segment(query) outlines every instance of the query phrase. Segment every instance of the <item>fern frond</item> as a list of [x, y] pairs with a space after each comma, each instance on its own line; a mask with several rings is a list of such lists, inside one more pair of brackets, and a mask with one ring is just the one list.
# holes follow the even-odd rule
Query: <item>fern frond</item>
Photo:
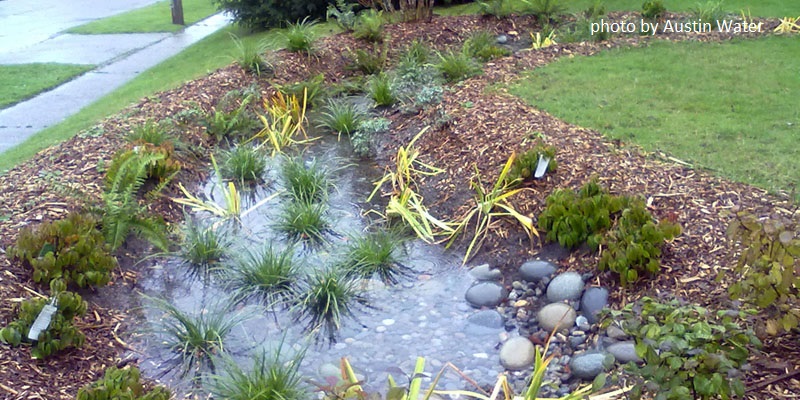
[[166, 224], [162, 219], [151, 216], [146, 218], [137, 218], [131, 219], [129, 229], [133, 231], [139, 238], [146, 240], [164, 252], [168, 251], [169, 244]]

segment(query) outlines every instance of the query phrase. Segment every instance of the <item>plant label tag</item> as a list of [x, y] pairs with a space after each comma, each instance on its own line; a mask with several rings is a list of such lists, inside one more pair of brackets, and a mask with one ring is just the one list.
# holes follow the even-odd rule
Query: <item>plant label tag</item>
[[534, 175], [535, 178], [538, 179], [544, 176], [544, 175], [547, 170], [550, 160], [550, 158], [540, 155], [536, 169]]
[[28, 335], [28, 339], [34, 341], [38, 340], [38, 336], [49, 327], [52, 317], [55, 313], [57, 311], [57, 307], [52, 304], [46, 304], [41, 311], [35, 320], [30, 329]]

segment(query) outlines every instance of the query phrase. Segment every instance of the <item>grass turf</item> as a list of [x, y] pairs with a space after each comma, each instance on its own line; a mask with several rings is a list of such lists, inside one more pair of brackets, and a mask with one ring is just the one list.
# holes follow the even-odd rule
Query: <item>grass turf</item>
[[725, 43], [680, 43], [656, 42], [648, 47], [607, 51], [596, 56], [566, 58], [529, 72], [512, 87], [512, 92], [531, 104], [569, 122], [595, 129], [611, 137], [638, 144], [646, 150], [662, 150], [675, 157], [718, 172], [722, 176], [768, 189], [789, 191], [798, 185], [800, 173], [800, 100], [792, 88], [800, 87], [800, 47], [796, 46], [797, 37], [770, 37], [756, 40], [736, 40]]
[[58, 85], [94, 68], [94, 65], [81, 65], [50, 63], [35, 63], [31, 64], [7, 65], [0, 66], [0, 109], [30, 98], [41, 92]]
[[[210, 73], [235, 61], [236, 49], [230, 37], [230, 32], [237, 33], [243, 41], [256, 41], [266, 40], [275, 50], [282, 45], [281, 36], [282, 30], [275, 29], [255, 34], [247, 35], [232, 26], [221, 30], [205, 38], [177, 55], [142, 73], [120, 88], [98, 100], [62, 122], [37, 133], [24, 142], [0, 155], [0, 173], [30, 158], [40, 150], [59, 143], [96, 124], [102, 119], [115, 113], [144, 97], [179, 86], [185, 82]], [[319, 35], [327, 35], [337, 31], [334, 24], [325, 23], [316, 25], [315, 30]]]
[[[748, 12], [754, 17], [775, 17], [796, 16], [800, 15], [800, 4], [783, 0], [762, 0], [758, 1], [746, 0], [725, 0], [722, 4], [722, 9], [727, 12], [738, 15], [743, 11]], [[606, 11], [641, 11], [643, 0], [605, 0]], [[664, 0], [663, 3], [668, 12], [687, 12], [701, 4], [705, 4], [707, 0]], [[462, 5], [437, 9], [436, 13], [442, 15], [456, 15], [475, 14], [479, 12], [480, 8], [476, 2]], [[572, 0], [568, 1], [562, 0], [561, 2], [569, 13], [574, 13], [582, 11], [589, 7], [594, 1], [590, 0]], [[505, 0], [509, 8], [515, 12], [523, 11], [526, 7], [521, 0]]]
[[[161, 1], [151, 5], [106, 18], [90, 22], [67, 30], [68, 33], [83, 34], [143, 33], [150, 32], [173, 32], [183, 28], [185, 26], [172, 24], [171, 7], [171, 1]], [[216, 6], [209, 0], [183, 0], [184, 22], [188, 26], [217, 12]]]

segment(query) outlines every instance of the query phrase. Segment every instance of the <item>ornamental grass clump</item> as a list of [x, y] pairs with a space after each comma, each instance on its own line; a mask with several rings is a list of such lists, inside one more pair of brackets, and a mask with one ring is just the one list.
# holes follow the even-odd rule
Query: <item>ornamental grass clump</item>
[[323, 167], [315, 160], [307, 164], [301, 157], [286, 157], [281, 168], [281, 176], [286, 190], [294, 200], [305, 203], [316, 203], [325, 201], [332, 186], [327, 169]]
[[367, 279], [375, 277], [388, 284], [396, 284], [399, 278], [409, 273], [409, 269], [401, 262], [405, 238], [398, 232], [387, 230], [377, 230], [351, 240], [344, 255], [343, 266], [349, 275]]
[[305, 52], [309, 55], [312, 51], [314, 42], [316, 37], [314, 30], [316, 23], [317, 22], [307, 17], [296, 23], [290, 23], [283, 34], [286, 41], [286, 49], [291, 52]]
[[204, 276], [209, 273], [221, 263], [228, 254], [233, 241], [228, 231], [223, 227], [206, 224], [199, 220], [188, 218], [182, 230], [183, 236], [183, 242], [178, 254], [181, 259], [191, 266], [193, 271]]
[[284, 204], [279, 215], [276, 228], [280, 231], [284, 232], [291, 240], [302, 242], [304, 246], [308, 245], [313, 246], [320, 245], [326, 242], [326, 235], [330, 230], [331, 225], [327, 215], [327, 206], [320, 203], [309, 203], [301, 201], [291, 201]]
[[334, 342], [344, 318], [354, 318], [353, 310], [356, 306], [368, 304], [366, 298], [362, 296], [357, 282], [347, 276], [346, 271], [334, 268], [328, 268], [314, 273], [306, 278], [300, 291], [298, 302], [295, 309], [300, 318], [306, 321], [306, 330], [313, 333], [321, 333], [329, 342]]
[[295, 250], [290, 246], [281, 251], [270, 246], [257, 251], [246, 250], [244, 255], [232, 268], [228, 283], [235, 292], [235, 298], [243, 300], [253, 298], [263, 305], [268, 307], [288, 305], [294, 295], [299, 276], [299, 267], [294, 258]]
[[329, 100], [327, 105], [321, 115], [318, 123], [318, 127], [327, 129], [339, 135], [344, 134], [349, 134], [356, 131], [360, 123], [366, 119], [366, 113], [354, 104], [346, 99], [341, 98], [339, 99], [333, 99]]
[[285, 360], [281, 353], [282, 345], [272, 355], [268, 355], [266, 350], [256, 354], [253, 358], [253, 366], [247, 370], [243, 369], [238, 363], [231, 359], [226, 359], [224, 373], [209, 376], [207, 387], [210, 392], [215, 398], [231, 400], [306, 400], [312, 397], [305, 386], [303, 377], [299, 370], [303, 356], [303, 352], [298, 353], [290, 359]]
[[234, 147], [229, 150], [223, 151], [222, 159], [222, 163], [220, 171], [225, 179], [229, 179], [237, 181], [242, 185], [255, 183], [261, 180], [266, 170], [267, 161], [266, 156], [260, 149], [246, 144], [242, 144]]
[[446, 53], [438, 53], [439, 62], [434, 65], [442, 74], [447, 82], [454, 83], [478, 74], [481, 70], [479, 66], [473, 58], [467, 53], [463, 51], [450, 51]]

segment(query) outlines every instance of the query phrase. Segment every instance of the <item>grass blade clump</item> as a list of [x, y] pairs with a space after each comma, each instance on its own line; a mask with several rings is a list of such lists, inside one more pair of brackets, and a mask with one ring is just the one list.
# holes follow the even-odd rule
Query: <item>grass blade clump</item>
[[192, 370], [214, 369], [213, 357], [222, 354], [226, 351], [225, 340], [232, 330], [243, 322], [250, 316], [246, 313], [240, 312], [231, 312], [225, 307], [219, 307], [193, 314], [182, 311], [166, 300], [144, 296], [152, 303], [154, 308], [164, 313], [159, 320], [156, 330], [162, 337], [163, 342], [174, 355], [176, 361], [181, 365], [184, 376]]
[[271, 246], [256, 252], [247, 251], [244, 256], [234, 268], [230, 283], [235, 289], [237, 298], [241, 299], [254, 298], [265, 306], [280, 305], [289, 301], [293, 295], [299, 272], [298, 267], [294, 260], [294, 247], [288, 247], [282, 251], [278, 251]]
[[291, 52], [302, 52], [311, 53], [313, 47], [313, 43], [315, 39], [314, 27], [317, 22], [313, 20], [309, 21], [308, 16], [302, 20], [288, 26], [284, 34], [286, 41], [286, 49]]
[[322, 167], [315, 161], [307, 165], [300, 156], [292, 158], [286, 158], [282, 166], [281, 172], [285, 187], [290, 195], [297, 201], [307, 203], [313, 203], [323, 201], [327, 196], [329, 190], [332, 184], [328, 176], [328, 171]]
[[400, 254], [404, 249], [404, 238], [396, 232], [383, 230], [371, 232], [361, 237], [353, 239], [347, 249], [344, 263], [349, 275], [361, 277], [367, 279], [376, 276], [387, 284], [396, 284], [400, 276], [404, 275], [410, 270], [400, 263]]
[[478, 74], [481, 70], [475, 60], [467, 53], [463, 51], [450, 51], [450, 52], [438, 55], [439, 61], [435, 66], [443, 75], [448, 82], [454, 83]]
[[192, 267], [195, 272], [205, 275], [225, 258], [233, 242], [228, 232], [213, 225], [207, 226], [201, 222], [196, 220], [190, 220], [185, 225], [183, 232], [183, 243], [179, 252], [179, 256]]
[[270, 357], [265, 350], [255, 355], [253, 365], [249, 371], [245, 371], [235, 361], [227, 359], [224, 375], [213, 375], [209, 377], [209, 389], [214, 398], [233, 400], [305, 400], [311, 397], [303, 385], [303, 378], [299, 371], [304, 352], [297, 353], [294, 357], [287, 361], [281, 360], [281, 345]]
[[252, 183], [259, 181], [265, 172], [267, 161], [264, 154], [258, 149], [247, 145], [240, 145], [223, 152], [223, 161], [221, 167], [221, 172], [226, 179], [232, 179], [244, 184], [245, 182]]
[[277, 229], [287, 234], [290, 239], [302, 241], [304, 244], [317, 245], [326, 242], [325, 234], [330, 230], [330, 223], [326, 215], [327, 208], [324, 204], [314, 203], [308, 203], [300, 201], [292, 201], [285, 204], [280, 214]]
[[318, 127], [330, 130], [340, 135], [343, 133], [348, 134], [354, 132], [365, 118], [365, 113], [350, 102], [343, 99], [330, 99], [321, 115], [318, 125]]
[[375, 75], [369, 80], [368, 93], [378, 106], [392, 106], [397, 100], [397, 98], [393, 86], [393, 82], [389, 75], [384, 73], [380, 73]]
[[236, 49], [236, 53], [235, 58], [240, 67], [244, 70], [259, 76], [263, 73], [271, 74], [274, 70], [273, 65], [264, 57], [264, 53], [271, 47], [267, 41], [244, 40], [232, 33], [230, 35]]
[[297, 306], [297, 311], [301, 319], [307, 320], [306, 329], [311, 332], [323, 331], [329, 341], [335, 342], [337, 333], [341, 326], [342, 320], [347, 317], [354, 317], [352, 309], [359, 304], [366, 305], [366, 300], [360, 293], [356, 281], [347, 277], [343, 271], [335, 269], [322, 270], [307, 278]]

